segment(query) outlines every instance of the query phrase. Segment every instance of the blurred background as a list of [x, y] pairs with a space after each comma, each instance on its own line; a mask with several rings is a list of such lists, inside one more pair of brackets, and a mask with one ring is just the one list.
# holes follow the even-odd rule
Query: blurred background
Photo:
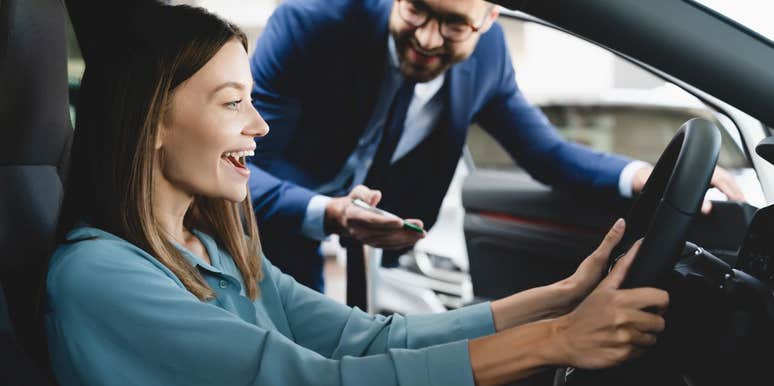
[[[735, 173], [752, 205], [761, 205], [765, 202], [754, 172], [749, 166], [742, 150], [741, 140], [731, 121], [710, 109], [695, 97], [604, 49], [568, 34], [534, 22], [521, 20], [519, 14], [503, 10], [499, 21], [505, 32], [520, 88], [528, 100], [540, 107], [564, 137], [602, 151], [619, 153], [653, 163], [681, 124], [692, 117], [701, 116], [716, 122], [723, 129], [723, 142], [719, 164]], [[460, 195], [462, 181], [471, 168], [512, 170], [520, 168], [480, 126], [472, 125], [468, 138], [469, 156], [467, 162], [462, 162], [445, 200], [438, 223], [412, 253], [440, 259], [463, 276], [454, 280], [453, 298], [442, 300], [437, 306], [415, 309], [393, 304], [376, 308], [402, 312], [433, 311], [449, 308], [473, 296], [469, 281], [464, 276], [468, 268], [467, 253], [462, 226], [463, 212]], [[248, 35], [250, 52], [269, 18], [281, 0], [172, 0], [171, 4], [186, 4], [203, 7], [240, 26]], [[774, 27], [762, 13], [747, 11], [746, 3], [754, 0], [708, 0], [702, 2], [770, 36], [774, 34]], [[339, 301], [344, 301], [344, 256], [334, 237], [324, 245], [324, 251], [329, 257], [326, 267], [327, 293]], [[72, 115], [74, 120], [78, 87], [83, 70], [83, 63], [74, 35], [70, 30], [69, 68]]]

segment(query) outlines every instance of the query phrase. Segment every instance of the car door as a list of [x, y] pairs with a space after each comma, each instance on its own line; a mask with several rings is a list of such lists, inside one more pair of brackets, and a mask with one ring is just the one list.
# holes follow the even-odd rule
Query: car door
[[[541, 109], [564, 137], [601, 151], [615, 152], [653, 163], [682, 123], [696, 116], [714, 121], [724, 135], [719, 164], [733, 173], [749, 200], [760, 205], [765, 201], [735, 127], [722, 113], [707, 106], [688, 93], [598, 47], [565, 33], [523, 18], [507, 16], [500, 17], [512, 53], [519, 84], [526, 96]], [[571, 274], [582, 259], [596, 247], [616, 218], [625, 216], [634, 199], [618, 195], [584, 194], [554, 190], [534, 180], [508, 157], [503, 149], [479, 127], [471, 127], [468, 144], [475, 168], [467, 177], [463, 186], [462, 199], [465, 210], [464, 229], [474, 293], [477, 297], [492, 298], [556, 281]], [[717, 201], [711, 214], [697, 217], [689, 238], [731, 263], [755, 208], [748, 204]], [[709, 197], [723, 198], [715, 191]]]

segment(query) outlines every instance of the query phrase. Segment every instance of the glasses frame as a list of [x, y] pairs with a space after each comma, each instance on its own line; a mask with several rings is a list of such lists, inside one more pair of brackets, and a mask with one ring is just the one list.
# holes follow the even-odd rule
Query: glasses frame
[[[486, 22], [487, 15], [491, 9], [491, 6], [484, 15], [481, 22], [478, 26], [474, 25], [470, 20], [465, 20], [467, 26], [470, 27], [469, 32], [462, 38], [453, 39], [443, 35], [443, 27], [446, 23], [442, 15], [434, 11], [428, 7], [425, 8], [426, 16], [424, 21], [418, 24], [410, 21], [403, 15], [403, 7], [398, 4], [398, 13], [402, 20], [409, 25], [410, 25], [417, 29], [426, 25], [431, 19], [435, 19], [438, 23], [438, 29], [439, 35], [445, 39], [457, 43], [462, 42], [470, 38], [474, 33], [478, 33], [483, 27]], [[411, 2], [411, 0], [394, 0], [399, 3], [404, 2]]]

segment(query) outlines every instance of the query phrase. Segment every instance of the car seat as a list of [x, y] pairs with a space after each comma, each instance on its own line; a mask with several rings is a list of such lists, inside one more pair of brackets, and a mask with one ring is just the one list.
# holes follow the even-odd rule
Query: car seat
[[68, 106], [68, 97], [65, 7], [61, 0], [0, 0], [0, 361], [0, 385], [52, 385], [48, 370], [44, 333], [37, 310], [43, 288], [46, 260], [51, 251], [63, 190], [63, 176], [72, 134]]

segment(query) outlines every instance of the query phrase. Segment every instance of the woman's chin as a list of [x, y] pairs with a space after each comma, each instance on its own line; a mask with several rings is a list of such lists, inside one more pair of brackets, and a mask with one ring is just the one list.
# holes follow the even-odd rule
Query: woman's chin
[[247, 196], [247, 193], [246, 189], [244, 190], [238, 194], [233, 195], [228, 197], [224, 197], [225, 200], [235, 203], [240, 203], [244, 201]]
[[234, 203], [239, 203], [245, 200], [247, 196], [247, 186], [242, 186], [244, 187], [231, 189], [227, 191], [222, 191], [217, 194], [210, 196], [210, 198], [222, 199]]

